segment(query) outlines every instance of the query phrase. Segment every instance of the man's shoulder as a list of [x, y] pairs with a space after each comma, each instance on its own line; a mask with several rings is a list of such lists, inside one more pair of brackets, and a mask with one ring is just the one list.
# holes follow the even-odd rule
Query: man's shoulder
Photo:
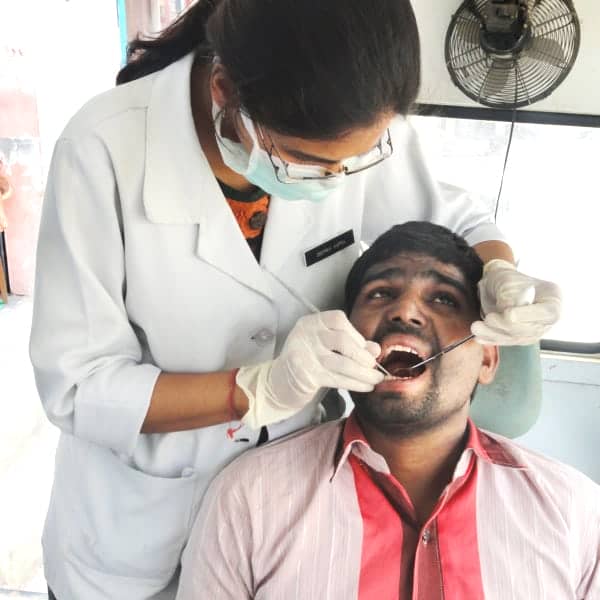
[[268, 489], [271, 496], [279, 490], [287, 494], [290, 489], [301, 487], [304, 479], [329, 478], [333, 474], [335, 455], [344, 421], [334, 421], [303, 429], [259, 447], [247, 451], [223, 469], [213, 482], [212, 487], [217, 487], [223, 490], [227, 489], [237, 496], [248, 496], [256, 492], [258, 487]]
[[593, 498], [598, 502], [598, 508], [600, 513], [600, 485], [583, 473], [572, 466], [526, 447], [512, 440], [488, 431], [481, 431], [482, 434], [498, 444], [513, 457], [516, 463], [521, 467], [520, 471], [528, 475], [529, 480], [534, 481], [558, 499], [566, 500], [573, 495], [578, 496], [581, 500]]
[[292, 464], [290, 461], [300, 461], [307, 464], [314, 460], [319, 459], [319, 463], [324, 464], [321, 460], [326, 458], [325, 453], [333, 460], [334, 455], [344, 421], [335, 421], [308, 427], [292, 433], [257, 448], [249, 450], [232, 462], [225, 470], [232, 473], [252, 467], [265, 470], [269, 472], [276, 467], [282, 467], [289, 470]]

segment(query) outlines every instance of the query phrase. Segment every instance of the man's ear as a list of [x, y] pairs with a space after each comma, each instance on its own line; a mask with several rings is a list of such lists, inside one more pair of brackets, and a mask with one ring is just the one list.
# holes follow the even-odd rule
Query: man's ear
[[478, 381], [481, 384], [485, 385], [491, 383], [494, 379], [497, 370], [499, 365], [499, 348], [495, 345], [482, 345], [483, 356]]

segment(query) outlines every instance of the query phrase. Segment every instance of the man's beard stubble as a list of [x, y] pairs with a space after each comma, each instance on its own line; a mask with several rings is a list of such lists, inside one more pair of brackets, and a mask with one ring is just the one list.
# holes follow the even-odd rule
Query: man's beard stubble
[[420, 399], [410, 398], [401, 393], [387, 392], [371, 392], [367, 394], [351, 393], [355, 405], [355, 409], [360, 420], [365, 421], [383, 432], [403, 437], [430, 429], [436, 426], [448, 416], [444, 415], [435, 415], [435, 410], [439, 403], [439, 391], [435, 378], [428, 390]]
[[[433, 361], [429, 367], [431, 382], [425, 394], [418, 397], [411, 397], [399, 392], [389, 392], [351, 393], [359, 419], [368, 423], [385, 433], [404, 437], [432, 428], [445, 419], [448, 415], [436, 415], [435, 410], [439, 403], [440, 392], [439, 387], [439, 377], [440, 361]], [[432, 340], [427, 339], [420, 330], [400, 322], [391, 322], [379, 327], [372, 338], [379, 344], [386, 336], [394, 333], [410, 335], [431, 344], [431, 355], [438, 353], [441, 347], [438, 337], [434, 335]]]

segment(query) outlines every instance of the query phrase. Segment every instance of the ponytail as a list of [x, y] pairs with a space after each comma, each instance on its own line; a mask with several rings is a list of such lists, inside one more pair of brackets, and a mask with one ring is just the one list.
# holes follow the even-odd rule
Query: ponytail
[[117, 85], [129, 82], [160, 70], [193, 51], [207, 45], [205, 29], [206, 23], [220, 0], [198, 0], [194, 5], [182, 14], [156, 37], [144, 39], [138, 35], [128, 46], [127, 53], [127, 63], [119, 72], [116, 79]]

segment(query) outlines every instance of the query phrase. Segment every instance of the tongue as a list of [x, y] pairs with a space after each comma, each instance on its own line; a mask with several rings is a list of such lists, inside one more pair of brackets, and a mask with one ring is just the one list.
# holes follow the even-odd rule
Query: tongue
[[385, 367], [393, 376], [401, 378], [414, 377], [421, 373], [423, 369], [411, 369], [412, 366], [417, 364], [421, 361], [417, 355], [407, 352], [394, 351], [386, 362]]
[[399, 378], [412, 378], [417, 375], [416, 371], [406, 368], [405, 369], [401, 368], [390, 369], [389, 371], [394, 377]]

